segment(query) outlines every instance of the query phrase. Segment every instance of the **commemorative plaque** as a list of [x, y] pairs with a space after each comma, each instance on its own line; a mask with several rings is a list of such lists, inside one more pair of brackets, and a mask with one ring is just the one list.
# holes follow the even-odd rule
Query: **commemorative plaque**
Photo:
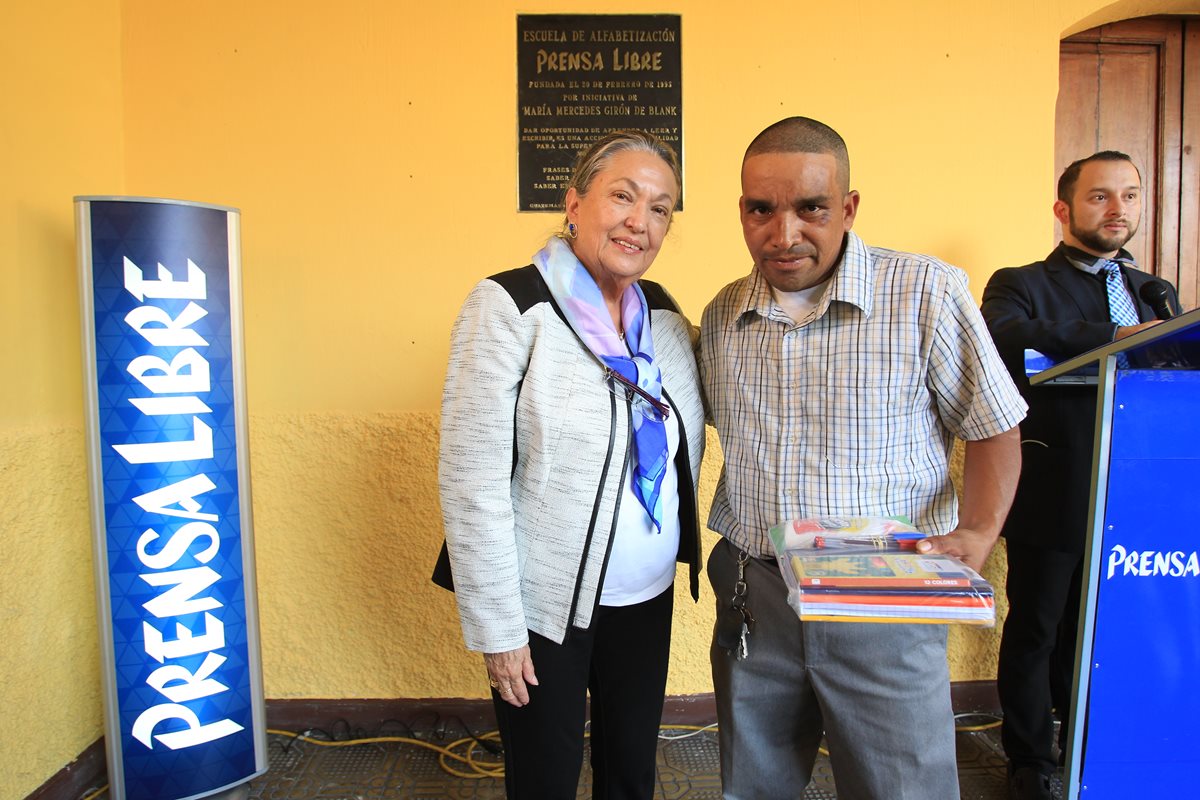
[[[679, 15], [518, 15], [517, 30], [518, 75], [518, 211], [559, 211], [573, 164], [579, 152], [609, 131], [626, 128], [650, 130], [673, 147], [683, 162], [680, 19]], [[683, 209], [682, 186], [678, 209]]]

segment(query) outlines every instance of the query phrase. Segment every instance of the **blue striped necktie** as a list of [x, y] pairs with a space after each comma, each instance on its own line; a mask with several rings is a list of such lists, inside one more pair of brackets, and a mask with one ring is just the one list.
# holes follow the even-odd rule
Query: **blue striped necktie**
[[1105, 274], [1107, 296], [1110, 316], [1110, 320], [1120, 326], [1133, 326], [1139, 324], [1140, 320], [1137, 309], [1127, 289], [1118, 263], [1110, 260], [1105, 260], [1101, 268]]

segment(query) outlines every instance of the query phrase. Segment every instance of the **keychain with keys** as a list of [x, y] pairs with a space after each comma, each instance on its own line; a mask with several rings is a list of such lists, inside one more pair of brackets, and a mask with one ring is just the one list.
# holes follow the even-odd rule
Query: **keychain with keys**
[[748, 657], [748, 640], [754, 624], [754, 619], [747, 604], [747, 585], [745, 581], [745, 566], [751, 557], [743, 550], [737, 557], [738, 574], [734, 589], [734, 595], [728, 607], [721, 612], [718, 628], [718, 645], [732, 654], [740, 661]]

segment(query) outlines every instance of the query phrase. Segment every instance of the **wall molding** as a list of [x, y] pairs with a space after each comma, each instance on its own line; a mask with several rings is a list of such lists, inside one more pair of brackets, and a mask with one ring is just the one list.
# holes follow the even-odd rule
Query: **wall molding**
[[107, 765], [103, 736], [91, 744], [73, 761], [64, 767], [31, 794], [25, 800], [75, 800], [107, 784]]

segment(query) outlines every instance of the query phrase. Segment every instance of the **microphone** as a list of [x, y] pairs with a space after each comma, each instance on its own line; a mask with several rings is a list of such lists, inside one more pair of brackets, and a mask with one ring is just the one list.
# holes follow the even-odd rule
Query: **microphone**
[[1140, 298], [1152, 308], [1159, 320], [1170, 320], [1174, 315], [1170, 307], [1168, 289], [1161, 281], [1155, 280], [1146, 283], [1141, 286], [1139, 292]]

